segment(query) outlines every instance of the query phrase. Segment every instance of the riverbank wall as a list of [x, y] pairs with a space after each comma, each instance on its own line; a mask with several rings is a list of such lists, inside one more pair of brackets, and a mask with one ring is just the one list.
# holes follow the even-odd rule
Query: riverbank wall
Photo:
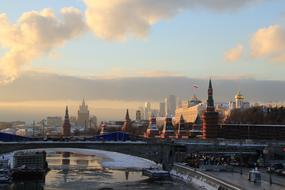
[[202, 172], [179, 163], [174, 163], [173, 167], [170, 173], [172, 177], [183, 181], [187, 183], [190, 183], [201, 188], [209, 190], [243, 190], [243, 188], [239, 187], [209, 175]]

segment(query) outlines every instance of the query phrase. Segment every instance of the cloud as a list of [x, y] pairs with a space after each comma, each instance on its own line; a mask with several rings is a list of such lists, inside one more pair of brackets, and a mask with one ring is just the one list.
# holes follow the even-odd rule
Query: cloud
[[152, 25], [160, 21], [168, 19], [176, 15], [184, 10], [196, 8], [203, 8], [213, 10], [218, 12], [238, 9], [246, 4], [257, 0], [237, 0], [233, 1], [225, 0], [203, 0], [133, 0], [83, 0], [86, 5], [85, 15], [81, 14], [80, 10], [73, 7], [63, 8], [60, 13], [60, 17], [57, 17], [51, 9], [44, 9], [41, 11], [34, 11], [23, 13], [16, 23], [11, 23], [6, 14], [0, 14], [0, 47], [8, 51], [0, 58], [0, 83], [7, 83], [16, 79], [23, 70], [34, 60], [44, 55], [52, 55], [54, 49], [62, 45], [69, 40], [78, 36], [88, 27], [99, 38], [116, 41], [123, 40], [130, 36], [141, 37], [145, 37], [149, 32]]
[[230, 62], [234, 62], [240, 59], [243, 52], [243, 48], [244, 49], [242, 45], [240, 44], [237, 45], [237, 46], [231, 49], [225, 53], [224, 57], [226, 61]]
[[266, 28], [262, 28], [256, 31], [256, 33], [252, 36], [251, 41], [251, 55], [255, 58], [268, 58], [272, 61], [277, 62], [284, 62], [285, 60], [285, 29], [278, 25], [272, 25]]
[[0, 46], [1, 46], [9, 51], [0, 58], [0, 79], [1, 83], [6, 83], [14, 80], [20, 74], [21, 70], [35, 59], [49, 52], [54, 48], [63, 45], [66, 41], [79, 35], [84, 31], [85, 25], [82, 14], [78, 9], [69, 7], [61, 9], [61, 19], [57, 18], [51, 9], [45, 9], [41, 11], [33, 11], [24, 13], [15, 24], [10, 23], [7, 16], [4, 14], [0, 14]]
[[235, 10], [251, 2], [258, 1], [256, 0], [236, 0], [232, 1], [226, 0], [157, 0], [100, 0], [96, 1], [92, 0], [84, 0], [87, 8], [85, 14], [88, 26], [98, 37], [109, 40], [116, 41], [121, 41], [126, 39], [130, 35], [137, 37], [145, 37], [149, 32], [151, 26], [159, 21], [168, 19], [174, 16], [184, 10], [194, 8], [204, 8], [220, 12], [221, 11]]

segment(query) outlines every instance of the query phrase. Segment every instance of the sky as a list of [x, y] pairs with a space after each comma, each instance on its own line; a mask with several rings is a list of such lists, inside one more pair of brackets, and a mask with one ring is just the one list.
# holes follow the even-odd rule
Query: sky
[[[10, 88], [18, 80], [31, 73], [45, 73], [89, 79], [107, 80], [124, 78], [175, 77], [186, 77], [198, 79], [207, 79], [211, 77], [215, 79], [240, 80], [247, 79], [277, 81], [285, 82], [285, 0], [237, 0], [233, 1], [223, 0], [111, 0], [47, 0], [43, 1], [33, 0], [0, 0], [0, 84], [6, 88]], [[12, 90], [10, 96], [16, 99], [21, 99], [19, 94], [13, 94]], [[83, 93], [78, 95], [78, 100], [89, 95]], [[5, 103], [6, 99], [0, 97], [0, 101]], [[38, 97], [34, 95], [33, 100], [38, 101]], [[57, 99], [63, 100], [63, 97], [51, 97]], [[161, 93], [161, 99], [166, 95]], [[138, 98], [134, 101], [144, 101]], [[233, 90], [240, 88], [236, 85]]]

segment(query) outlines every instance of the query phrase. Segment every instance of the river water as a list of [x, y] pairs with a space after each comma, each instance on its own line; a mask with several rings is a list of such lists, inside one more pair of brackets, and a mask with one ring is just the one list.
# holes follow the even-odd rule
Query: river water
[[153, 181], [144, 176], [143, 177], [141, 171], [123, 170], [105, 169], [101, 164], [103, 158], [96, 156], [65, 152], [48, 152], [47, 159], [50, 170], [46, 176], [45, 181], [29, 181], [15, 182], [8, 186], [0, 186], [0, 189], [7, 190], [113, 190], [123, 190], [127, 189], [134, 190], [145, 190], [150, 189], [161, 190], [165, 189], [186, 190], [195, 190], [190, 185], [185, 183], [171, 180], [159, 181]]

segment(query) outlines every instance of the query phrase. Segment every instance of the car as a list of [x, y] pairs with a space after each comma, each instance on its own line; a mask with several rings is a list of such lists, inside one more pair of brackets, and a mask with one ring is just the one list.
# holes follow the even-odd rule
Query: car
[[267, 172], [270, 172], [279, 173], [284, 167], [282, 163], [277, 163], [273, 164], [267, 168]]

